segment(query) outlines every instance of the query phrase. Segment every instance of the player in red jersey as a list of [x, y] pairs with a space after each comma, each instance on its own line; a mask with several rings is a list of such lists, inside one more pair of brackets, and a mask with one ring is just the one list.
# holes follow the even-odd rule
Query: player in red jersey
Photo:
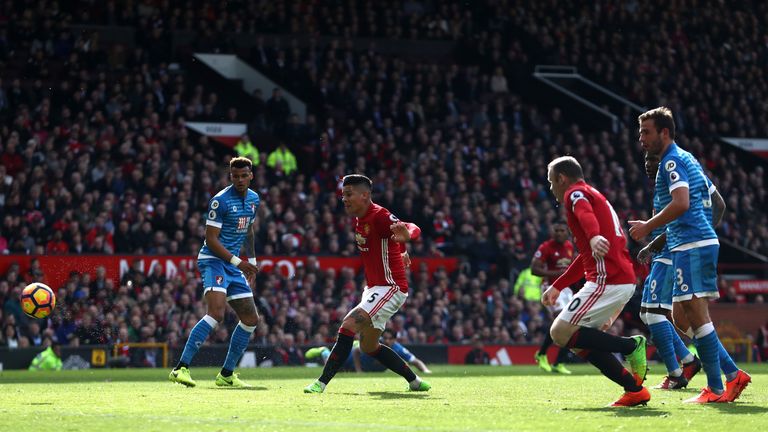
[[322, 393], [327, 385], [348, 358], [356, 334], [360, 334], [360, 349], [364, 352], [407, 380], [411, 391], [427, 391], [432, 387], [416, 375], [402, 358], [386, 345], [379, 343], [379, 339], [390, 317], [396, 313], [405, 302], [408, 294], [408, 285], [405, 269], [411, 263], [405, 248], [405, 243], [420, 236], [420, 228], [414, 224], [402, 222], [386, 209], [372, 202], [371, 198], [372, 182], [368, 177], [357, 174], [344, 176], [342, 186], [342, 199], [347, 214], [355, 217], [355, 239], [363, 261], [367, 286], [363, 292], [360, 304], [347, 314], [342, 323], [336, 342], [324, 367], [321, 377], [304, 389], [304, 393]]
[[[531, 264], [531, 273], [543, 278], [543, 285], [548, 286], [550, 282], [563, 274], [573, 260], [574, 248], [568, 237], [568, 229], [566, 223], [557, 220], [551, 227], [551, 238], [540, 245], [534, 255]], [[554, 363], [550, 365], [546, 354], [553, 341], [548, 331], [545, 338], [535, 356], [535, 360], [542, 369], [548, 372], [554, 372], [564, 374], [571, 374], [571, 371], [567, 369], [563, 363], [567, 359], [568, 347], [561, 347]], [[561, 293], [557, 303], [550, 309], [554, 316], [558, 315], [572, 298], [572, 290], [566, 287]]]
[[[636, 336], [629, 338], [610, 335], [604, 331], [610, 326], [634, 293], [635, 275], [626, 245], [626, 238], [616, 214], [611, 205], [601, 193], [585, 183], [581, 166], [573, 157], [565, 156], [554, 159], [548, 166], [548, 178], [551, 190], [557, 201], [565, 207], [567, 222], [580, 253], [567, 269], [542, 295], [542, 302], [546, 305], [553, 305], [557, 300], [562, 289], [585, 277], [587, 281], [553, 323], [550, 331], [554, 342], [559, 346], [569, 348], [599, 369], [604, 375], [624, 388], [625, 393], [610, 406], [631, 406], [648, 403], [651, 394], [642, 386], [647, 370], [645, 336]], [[620, 353], [626, 356], [633, 373], [629, 373], [612, 353]]]

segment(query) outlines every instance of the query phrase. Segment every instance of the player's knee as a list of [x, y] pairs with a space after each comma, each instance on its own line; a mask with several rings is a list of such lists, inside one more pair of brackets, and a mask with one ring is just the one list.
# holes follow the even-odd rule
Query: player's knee
[[255, 327], [258, 325], [259, 321], [259, 316], [257, 312], [252, 313], [254, 314], [250, 314], [246, 316], [240, 317], [241, 322], [245, 325], [251, 327]]
[[224, 320], [224, 311], [218, 311], [208, 310], [208, 311], [207, 315], [214, 319], [218, 323], [222, 323]]
[[360, 347], [361, 351], [368, 355], [370, 355], [374, 353], [379, 349], [380, 344], [377, 340], [371, 343], [367, 343], [364, 338], [363, 340], [362, 338], [360, 345]]
[[553, 340], [554, 344], [560, 347], [566, 347], [573, 333], [566, 328], [554, 324], [550, 330], [550, 334]]
[[639, 315], [640, 320], [647, 326], [648, 325], [649, 325], [648, 321], [647, 312], [641, 312]]

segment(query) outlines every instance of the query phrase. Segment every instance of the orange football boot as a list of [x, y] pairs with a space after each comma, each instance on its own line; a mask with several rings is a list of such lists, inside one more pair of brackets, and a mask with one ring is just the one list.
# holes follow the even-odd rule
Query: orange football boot
[[710, 387], [705, 387], [698, 396], [682, 401], [685, 403], [696, 403], [700, 404], [711, 403], [727, 403], [726, 391], [719, 395], [711, 391]]
[[650, 401], [651, 397], [650, 393], [646, 387], [642, 387], [640, 391], [634, 392], [626, 392], [616, 401], [609, 405], [611, 407], [630, 407], [640, 405], [647, 405], [647, 402]]
[[751, 381], [751, 376], [742, 370], [739, 370], [736, 377], [732, 380], [726, 382], [725, 394], [728, 402], [732, 402], [739, 397], [742, 392], [748, 385]]

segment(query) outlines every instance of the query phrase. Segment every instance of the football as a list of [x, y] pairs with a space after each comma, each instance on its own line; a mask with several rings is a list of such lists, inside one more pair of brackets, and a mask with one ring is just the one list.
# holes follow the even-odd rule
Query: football
[[20, 301], [23, 312], [30, 317], [38, 319], [43, 319], [49, 316], [54, 309], [56, 301], [53, 290], [48, 286], [42, 283], [36, 282], [26, 286], [22, 292]]

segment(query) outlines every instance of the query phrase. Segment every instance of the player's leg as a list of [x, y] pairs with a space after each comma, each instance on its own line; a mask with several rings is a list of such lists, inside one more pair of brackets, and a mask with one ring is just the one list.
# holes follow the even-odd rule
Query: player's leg
[[364, 353], [380, 362], [384, 366], [401, 376], [409, 383], [409, 389], [416, 391], [425, 391], [429, 390], [430, 386], [416, 375], [404, 360], [388, 346], [379, 342], [379, 339], [383, 331], [383, 325], [379, 328], [374, 327], [374, 323], [370, 321], [370, 325], [365, 325], [360, 332], [360, 348]]
[[194, 326], [186, 343], [179, 362], [169, 375], [169, 380], [191, 387], [197, 385], [192, 379], [189, 370], [189, 366], [200, 347], [214, 328], [223, 320], [226, 303], [226, 290], [223, 285], [223, 269], [220, 276], [215, 273], [220, 270], [216, 264], [210, 265], [208, 263], [199, 265], [204, 285], [204, 297], [206, 302], [207, 314]]
[[361, 351], [373, 358], [389, 369], [403, 377], [409, 384], [409, 388], [414, 391], [428, 391], [431, 386], [426, 382], [422, 380], [411, 370], [406, 361], [399, 356], [388, 346], [380, 343], [379, 339], [389, 320], [402, 306], [407, 298], [407, 294], [401, 292], [397, 286], [391, 287], [375, 287], [369, 296], [364, 296], [359, 307], [366, 313], [368, 318], [362, 325], [359, 331], [361, 336], [360, 345]]
[[568, 375], [572, 373], [570, 370], [565, 367], [565, 361], [567, 360], [568, 356], [570, 350], [566, 347], [562, 347], [558, 350], [558, 354], [554, 362], [551, 367], [553, 372]]
[[228, 352], [223, 366], [216, 379], [216, 384], [220, 386], [239, 387], [251, 387], [250, 385], [240, 380], [238, 374], [234, 374], [234, 370], [246, 349], [252, 335], [258, 324], [259, 316], [253, 298], [251, 289], [246, 285], [245, 287], [232, 284], [230, 287], [229, 304], [235, 312], [239, 319], [239, 322], [232, 333]]
[[678, 362], [675, 344], [675, 339], [680, 339], [674, 327], [667, 317], [672, 309], [672, 283], [671, 260], [661, 259], [652, 263], [651, 271], [644, 287], [641, 317], [648, 327], [653, 341], [666, 367], [667, 375], [661, 384], [655, 387], [661, 389], [678, 389], [685, 388], [688, 383]]
[[[749, 382], [747, 373], [741, 373], [725, 350], [720, 342], [708, 312], [708, 304], [710, 297], [716, 298], [719, 296], [716, 284], [717, 276], [716, 269], [718, 246], [715, 245], [673, 252], [675, 286], [673, 297], [683, 308], [684, 312], [694, 331], [694, 342], [699, 353], [707, 377], [708, 387], [697, 397], [685, 401], [694, 403], [721, 402], [734, 400]], [[720, 375], [721, 367], [726, 374], [726, 379], [732, 383], [727, 394], [720, 398], [716, 397], [726, 392]]]
[[[629, 406], [643, 404], [650, 400], [650, 394], [638, 381], [633, 373], [628, 372], [612, 353], [616, 352], [625, 354], [629, 357], [645, 357], [645, 339], [641, 337], [625, 338], [611, 335], [596, 328], [608, 327], [617, 314], [631, 297], [634, 290], [634, 285], [615, 285], [608, 288], [588, 282], [575, 296], [554, 322], [551, 331], [555, 343], [561, 346], [567, 346], [602, 372], [605, 376], [623, 387], [625, 391], [624, 395], [613, 404], [617, 406]], [[633, 369], [641, 370], [644, 379], [645, 365], [635, 358]]]
[[303, 389], [305, 393], [322, 393], [327, 385], [341, 368], [347, 360], [351, 352], [355, 335], [360, 324], [365, 321], [366, 315], [359, 307], [355, 307], [344, 319], [338, 332], [337, 339], [325, 362], [322, 374], [316, 381]]
[[[542, 343], [539, 348], [539, 350], [535, 353], [534, 358], [539, 367], [546, 372], [552, 372], [552, 367], [548, 360], [547, 351], [552, 344], [553, 344], [553, 340], [550, 333], [548, 331], [544, 336]], [[553, 308], [549, 308], [550, 312], [553, 316], [557, 316], [557, 314]]]
[[645, 375], [646, 363], [644, 356], [646, 341], [643, 336], [635, 336], [630, 338], [612, 335], [598, 329], [605, 323], [609, 322], [631, 297], [634, 290], [634, 285], [614, 285], [607, 289], [604, 285], [600, 286], [594, 283], [588, 282], [575, 296], [554, 322], [550, 331], [556, 345], [563, 347], [618, 353], [626, 355], [634, 371], [643, 379]]

